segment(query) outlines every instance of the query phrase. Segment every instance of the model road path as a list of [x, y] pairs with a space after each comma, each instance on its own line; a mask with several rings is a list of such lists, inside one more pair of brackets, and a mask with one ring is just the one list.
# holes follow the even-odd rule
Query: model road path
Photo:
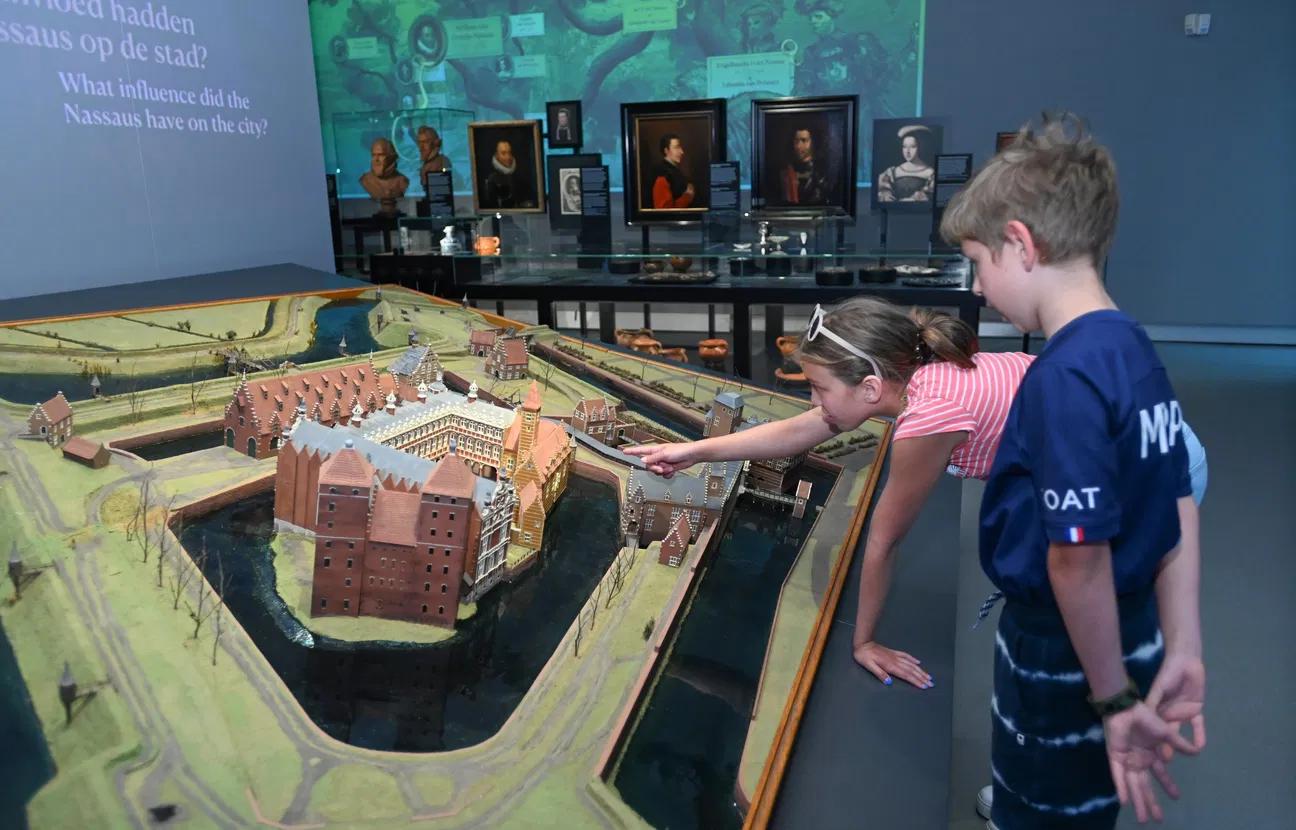
[[[141, 738], [140, 755], [145, 759], [158, 758], [145, 788], [155, 794], [164, 779], [171, 779], [190, 800], [190, 806], [199, 810], [217, 827], [237, 827], [242, 825], [237, 813], [219, 801], [191, 771], [165, 723], [146, 677], [116, 620], [109, 611], [92, 557], [99, 550], [99, 540], [91, 538], [71, 560], [55, 560], [55, 569], [67, 589], [107, 671], [110, 686], [118, 692], [135, 722]], [[12, 472], [31, 509], [30, 518], [42, 533], [67, 534], [77, 530], [65, 523], [39, 477], [14, 442], [25, 427], [13, 417], [0, 414], [0, 446], [13, 466]], [[145, 806], [158, 803], [156, 799], [138, 805], [129, 795], [127, 777], [139, 767], [124, 763], [114, 773], [117, 789], [133, 826], [142, 828], [148, 825]]]

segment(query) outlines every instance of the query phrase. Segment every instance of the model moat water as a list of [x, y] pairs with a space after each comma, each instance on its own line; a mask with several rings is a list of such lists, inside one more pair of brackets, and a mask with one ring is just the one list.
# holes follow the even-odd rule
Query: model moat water
[[[321, 307], [315, 316], [317, 326], [315, 336], [309, 348], [299, 353], [273, 356], [277, 362], [286, 359], [300, 365], [339, 357], [338, 344], [344, 335], [350, 354], [359, 355], [385, 348], [375, 342], [369, 328], [368, 313], [377, 304], [373, 301], [338, 300]], [[13, 402], [31, 404], [44, 401], [61, 391], [72, 401], [90, 399], [89, 379], [78, 373], [50, 374], [16, 374], [0, 371], [0, 398]], [[123, 393], [131, 386], [144, 390], [225, 377], [227, 373], [224, 362], [216, 362], [169, 372], [131, 376], [127, 373], [108, 373], [100, 376], [102, 393], [109, 396]], [[115, 352], [104, 352], [91, 360], [115, 367]], [[223, 347], [216, 341], [212, 341], [212, 348]], [[259, 354], [255, 345], [251, 348], [252, 354]]]
[[460, 624], [454, 639], [434, 645], [386, 643], [347, 643], [311, 636], [293, 617], [275, 591], [270, 544], [273, 532], [273, 493], [265, 493], [204, 516], [186, 526], [181, 539], [189, 552], [198, 551], [205, 540], [212, 572], [219, 552], [230, 587], [226, 593], [228, 606], [308, 714], [325, 732], [346, 743], [377, 749], [411, 752], [450, 750], [479, 743], [494, 734], [508, 718], [554, 650], [598, 580], [603, 576], [618, 548], [618, 511], [616, 495], [610, 486], [573, 476], [546, 524], [545, 544], [539, 563], [513, 583], [500, 585], [479, 602], [476, 616]]
[[147, 461], [155, 461], [222, 446], [223, 434], [220, 430], [190, 435], [135, 447], [128, 451]]
[[739, 500], [730, 523], [697, 588], [651, 698], [641, 707], [642, 717], [622, 755], [613, 785], [625, 802], [656, 828], [716, 830], [741, 827], [742, 819], [734, 805], [734, 788], [780, 590], [818, 512], [833, 486], [835, 475], [806, 468], [798, 475], [813, 483], [811, 506], [802, 520], [746, 495]]

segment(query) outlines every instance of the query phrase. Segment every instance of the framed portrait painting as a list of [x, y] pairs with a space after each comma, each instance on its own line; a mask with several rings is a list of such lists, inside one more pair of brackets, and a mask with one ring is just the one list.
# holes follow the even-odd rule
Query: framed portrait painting
[[757, 100], [752, 102], [752, 208], [763, 211], [792, 214], [822, 213], [855, 216], [855, 184], [857, 172], [858, 96]]
[[708, 180], [711, 162], [725, 160], [725, 99], [703, 99], [686, 101], [622, 104], [623, 172], [626, 223], [631, 224], [645, 222], [681, 222], [700, 221], [709, 210]]
[[535, 120], [475, 122], [468, 124], [474, 211], [478, 213], [537, 213], [545, 210], [540, 122]]
[[577, 100], [569, 101], [547, 102], [546, 107], [546, 136], [550, 148], [568, 148], [579, 149], [583, 143], [581, 102]]
[[873, 122], [873, 136], [871, 178], [871, 201], [874, 211], [880, 208], [896, 211], [926, 212], [930, 210], [936, 184], [935, 157], [942, 152], [943, 127], [933, 119], [910, 118], [906, 119], [878, 119]]
[[601, 154], [554, 154], [546, 156], [549, 199], [548, 205], [551, 227], [558, 229], [572, 229], [581, 227], [582, 210], [581, 172], [582, 168], [600, 167], [603, 163]]

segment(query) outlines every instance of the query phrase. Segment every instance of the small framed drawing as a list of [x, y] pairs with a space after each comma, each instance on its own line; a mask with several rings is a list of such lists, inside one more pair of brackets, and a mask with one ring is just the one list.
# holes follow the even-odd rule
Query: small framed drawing
[[475, 122], [468, 124], [474, 211], [478, 213], [538, 213], [544, 211], [544, 192], [540, 122], [535, 120]]
[[581, 172], [583, 168], [598, 167], [603, 164], [601, 154], [559, 154], [546, 156], [548, 188], [550, 197], [548, 207], [551, 227], [558, 229], [575, 229], [581, 226], [582, 210]]
[[936, 155], [942, 152], [943, 127], [933, 119], [909, 118], [905, 119], [878, 119], [873, 122], [873, 137], [871, 181], [872, 206], [875, 210], [880, 207], [895, 211], [904, 210], [924, 212], [929, 210], [934, 196], [936, 177], [933, 163]]
[[725, 99], [703, 99], [684, 101], [622, 104], [623, 178], [626, 224], [650, 221], [700, 222], [709, 209], [708, 181], [711, 162], [725, 160]]
[[550, 148], [568, 148], [579, 149], [583, 143], [582, 112], [580, 100], [569, 101], [547, 102], [546, 109], [547, 140]]
[[858, 129], [858, 95], [833, 97], [757, 100], [752, 102], [753, 161], [752, 166], [752, 205], [754, 209], [785, 213], [823, 213], [854, 216]]

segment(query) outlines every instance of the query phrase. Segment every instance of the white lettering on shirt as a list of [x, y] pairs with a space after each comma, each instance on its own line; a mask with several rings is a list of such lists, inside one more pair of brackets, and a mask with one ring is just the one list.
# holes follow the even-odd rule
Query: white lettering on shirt
[[1175, 446], [1177, 438], [1183, 427], [1182, 409], [1176, 400], [1156, 403], [1149, 414], [1149, 409], [1139, 410], [1140, 422], [1141, 444], [1140, 458], [1145, 460], [1148, 456], [1149, 445], [1154, 444], [1158, 446], [1160, 454], [1165, 455]]
[[[1063, 495], [1059, 496], [1058, 492], [1052, 489], [1045, 489], [1040, 492], [1046, 508], [1051, 511], [1076, 509], [1081, 510], [1085, 509], [1085, 500], [1089, 509], [1096, 509], [1096, 495], [1101, 492], [1101, 487], [1083, 487], [1078, 490], [1067, 489]], [[1084, 502], [1077, 493], [1082, 493], [1086, 496]]]

